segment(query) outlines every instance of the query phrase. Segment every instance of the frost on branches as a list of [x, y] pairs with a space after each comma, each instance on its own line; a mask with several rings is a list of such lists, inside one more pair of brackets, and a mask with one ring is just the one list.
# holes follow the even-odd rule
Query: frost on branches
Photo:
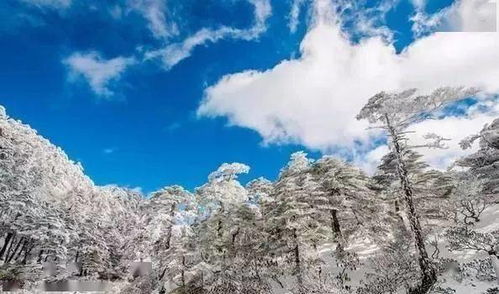
[[[436, 111], [448, 104], [468, 97], [477, 93], [476, 89], [454, 88], [447, 87], [437, 89], [428, 95], [417, 95], [417, 89], [411, 89], [397, 93], [391, 93], [381, 92], [372, 97], [359, 113], [357, 119], [365, 119], [383, 129], [387, 132], [389, 136], [391, 149], [396, 158], [397, 170], [411, 229], [413, 234], [416, 248], [421, 279], [420, 283], [411, 288], [410, 293], [426, 293], [436, 281], [436, 273], [427, 252], [419, 215], [414, 204], [414, 188], [411, 182], [404, 155], [408, 146], [405, 134], [408, 127], [414, 123], [430, 116]], [[426, 137], [433, 140], [427, 147], [441, 147], [442, 139], [432, 133]]]
[[461, 145], [463, 149], [468, 149], [477, 139], [479, 143], [479, 149], [477, 152], [458, 161], [459, 165], [470, 168], [471, 172], [480, 177], [486, 179], [486, 192], [495, 194], [499, 193], [499, 118], [488, 125], [486, 125], [480, 133], [469, 137], [462, 141]]
[[206, 181], [191, 191], [175, 184], [145, 195], [138, 191], [116, 186], [96, 186], [84, 173], [81, 165], [70, 160], [64, 152], [39, 135], [28, 126], [12, 118], [0, 106], [0, 280], [4, 288], [20, 287], [28, 293], [35, 292], [52, 283], [105, 282], [106, 293], [217, 293], [222, 294], [307, 293], [458, 293], [464, 289], [470, 293], [497, 293], [499, 210], [497, 198], [499, 120], [494, 120], [481, 131], [461, 142], [464, 149], [478, 141], [479, 147], [475, 153], [460, 159], [445, 171], [431, 169], [415, 148], [444, 148], [446, 139], [433, 134], [425, 135], [428, 143], [415, 146], [409, 144], [405, 135], [411, 125], [431, 117], [448, 105], [475, 94], [477, 90], [461, 88], [440, 88], [428, 95], [419, 95], [415, 89], [396, 93], [379, 93], [369, 100], [357, 117], [385, 130], [390, 147], [372, 176], [334, 156], [310, 157], [304, 152], [295, 152], [274, 180], [259, 178], [243, 183], [238, 176], [249, 173], [250, 167], [241, 163], [225, 163], [208, 175]]

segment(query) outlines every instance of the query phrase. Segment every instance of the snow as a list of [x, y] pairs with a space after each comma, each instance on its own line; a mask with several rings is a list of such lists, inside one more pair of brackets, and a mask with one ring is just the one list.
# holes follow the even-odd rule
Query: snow
[[[71, 161], [64, 152], [39, 135], [28, 126], [8, 117], [0, 106], [0, 277], [4, 280], [24, 282], [25, 292], [38, 293], [44, 281], [99, 282], [107, 287], [108, 293], [156, 293], [190, 287], [196, 287], [226, 293], [238, 293], [239, 289], [273, 288], [274, 293], [401, 293], [418, 284], [420, 279], [414, 235], [416, 219], [420, 221], [422, 238], [427, 252], [440, 269], [435, 287], [455, 289], [455, 293], [482, 293], [497, 285], [499, 240], [499, 205], [494, 194], [497, 172], [491, 169], [497, 157], [499, 123], [494, 122], [472, 139], [480, 141], [481, 149], [461, 162], [468, 164], [469, 170], [451, 171], [431, 171], [418, 153], [409, 149], [399, 135], [407, 126], [404, 119], [391, 127], [393, 143], [400, 144], [384, 157], [376, 175], [371, 178], [354, 166], [330, 155], [314, 160], [304, 152], [294, 153], [275, 181], [260, 178], [243, 187], [237, 176], [249, 172], [249, 167], [241, 163], [224, 163], [207, 177], [207, 182], [191, 192], [177, 185], [165, 187], [146, 197], [138, 191], [115, 186], [97, 186], [85, 175], [82, 166]], [[392, 100], [384, 109], [403, 108], [391, 119], [418, 116], [423, 109], [416, 98], [409, 106]], [[421, 97], [437, 104], [461, 96], [464, 89], [444, 89], [436, 102], [432, 96]], [[150, 262], [151, 274], [143, 274], [131, 269], [138, 262]], [[414, 212], [409, 213], [403, 201], [414, 200]], [[363, 116], [378, 119], [366, 108]], [[434, 287], [429, 293], [439, 293]]]

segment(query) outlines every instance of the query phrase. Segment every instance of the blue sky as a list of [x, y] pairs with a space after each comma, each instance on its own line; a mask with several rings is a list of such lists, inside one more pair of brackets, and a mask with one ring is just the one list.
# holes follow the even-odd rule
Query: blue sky
[[[300, 44], [314, 25], [314, 1], [260, 0], [180, 0], [120, 1], [46, 0], [4, 0], [0, 5], [0, 104], [5, 106], [9, 115], [28, 124], [53, 143], [63, 148], [70, 158], [81, 162], [87, 174], [98, 184], [116, 184], [132, 187], [141, 187], [146, 193], [170, 184], [179, 184], [192, 188], [203, 183], [208, 174], [224, 162], [242, 162], [251, 166], [251, 172], [243, 180], [263, 176], [273, 179], [294, 151], [307, 149], [314, 155], [336, 151], [353, 160], [355, 156], [340, 150], [351, 148], [345, 143], [317, 144], [293, 135], [277, 139], [268, 136], [260, 127], [250, 124], [223, 110], [200, 115], [198, 110], [210, 86], [216, 87], [223, 76], [254, 70], [260, 75], [272, 70], [283, 61], [301, 58]], [[369, 5], [359, 2], [357, 8], [340, 15], [343, 30], [353, 44], [376, 35], [356, 28], [356, 18], [349, 22], [349, 17], [362, 14], [372, 20], [371, 28], [382, 28], [392, 34], [388, 37], [380, 33], [386, 44], [392, 44], [398, 54], [420, 37], [415, 32], [410, 19], [419, 10], [412, 0], [394, 1], [367, 1]], [[210, 38], [220, 33], [212, 42], [203, 40], [178, 62], [167, 64], [159, 57], [147, 58], [149, 52], [158, 52], [172, 56], [178, 52], [160, 51], [172, 44], [180, 44], [203, 29], [209, 30]], [[104, 64], [111, 59], [125, 66], [95, 78], [93, 87], [86, 67], [77, 67], [75, 56], [86, 62], [93, 59]], [[442, 8], [449, 7], [452, 1], [432, 1], [424, 8], [427, 15], [436, 15]], [[301, 7], [295, 31], [290, 30], [290, 12], [294, 4]], [[391, 7], [386, 11], [368, 12], [388, 2]], [[271, 8], [258, 20], [258, 8]], [[364, 148], [358, 152], [363, 155], [380, 144], [371, 143], [369, 151]], [[230, 28], [231, 32], [221, 34], [219, 28]]]

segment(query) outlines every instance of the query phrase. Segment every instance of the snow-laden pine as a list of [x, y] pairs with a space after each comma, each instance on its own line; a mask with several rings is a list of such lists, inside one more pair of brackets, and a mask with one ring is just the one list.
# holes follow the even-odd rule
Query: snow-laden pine
[[445, 171], [431, 169], [416, 149], [423, 147], [443, 148], [445, 139], [432, 134], [427, 135], [428, 145], [410, 146], [404, 136], [411, 124], [430, 117], [446, 106], [476, 93], [475, 89], [441, 88], [428, 95], [418, 95], [416, 90], [379, 94], [370, 99], [358, 116], [385, 130], [390, 148], [372, 177], [351, 164], [333, 156], [311, 158], [304, 152], [294, 153], [275, 179], [256, 178], [243, 185], [238, 177], [251, 169], [243, 163], [225, 163], [207, 176], [206, 181], [191, 191], [177, 185], [164, 187], [148, 195], [119, 186], [96, 186], [84, 173], [81, 165], [70, 160], [65, 153], [24, 124], [12, 118], [0, 107], [0, 278], [5, 288], [16, 284], [31, 293], [48, 282], [69, 280], [78, 281], [106, 281], [108, 293], [298, 293], [498, 293], [499, 207], [498, 201], [499, 119], [495, 120], [461, 143], [464, 149], [478, 143], [478, 151], [459, 160]]

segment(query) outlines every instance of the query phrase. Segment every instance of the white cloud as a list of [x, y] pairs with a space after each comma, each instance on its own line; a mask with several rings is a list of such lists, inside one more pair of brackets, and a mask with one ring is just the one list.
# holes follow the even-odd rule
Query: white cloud
[[305, 0], [293, 0], [290, 11], [289, 16], [289, 20], [288, 24], [290, 31], [294, 33], [296, 31], [297, 27], [299, 24], [299, 19], [302, 8], [305, 2]]
[[112, 96], [114, 94], [110, 87], [110, 83], [118, 80], [127, 67], [135, 63], [134, 58], [117, 57], [112, 59], [107, 60], [103, 58], [96, 52], [91, 52], [87, 53], [74, 53], [62, 62], [69, 68], [69, 77], [70, 81], [75, 81], [79, 78], [84, 78], [96, 95], [106, 97]]
[[427, 14], [425, 11], [425, 0], [414, 0], [412, 1], [416, 11], [415, 15], [411, 19], [413, 22], [413, 31], [418, 36], [434, 31], [472, 32], [494, 32], [497, 28], [497, 0], [458, 0], [448, 7], [441, 10], [433, 14]]
[[426, 0], [410, 0], [411, 4], [412, 3], [416, 10], [423, 10], [425, 8], [426, 4]]
[[340, 14], [338, 18], [340, 22], [349, 24], [349, 30], [353, 33], [363, 36], [380, 36], [389, 41], [393, 40], [393, 33], [386, 25], [386, 15], [400, 2], [397, 0], [381, 0], [374, 6], [370, 7], [366, 7], [364, 1], [337, 0], [339, 1], [334, 1], [336, 7], [332, 8]]
[[413, 22], [412, 29], [413, 32], [416, 37], [419, 37], [429, 33], [435, 31], [435, 29], [441, 25], [443, 14], [442, 12], [429, 15], [422, 10], [417, 10], [416, 13], [409, 19]]
[[[319, 0], [317, 20], [300, 45], [301, 57], [283, 61], [271, 69], [264, 71], [249, 70], [224, 76], [220, 81], [205, 90], [205, 95], [197, 114], [206, 117], [226, 117], [230, 125], [249, 128], [258, 132], [266, 142], [281, 143], [295, 142], [310, 148], [328, 151], [337, 148], [359, 148], [358, 142], [363, 142], [360, 148], [368, 148], [370, 144], [366, 121], [355, 121], [355, 116], [370, 96], [382, 90], [396, 90], [416, 87], [426, 91], [442, 86], [476, 86], [491, 92], [499, 92], [499, 36], [494, 33], [436, 33], [415, 42], [398, 55], [393, 46], [384, 42], [380, 37], [365, 38], [359, 44], [352, 44], [340, 29], [337, 21], [325, 8], [328, 2]], [[462, 129], [463, 136], [481, 127], [482, 120], [470, 117], [444, 123], [471, 124], [474, 126]], [[419, 128], [436, 128], [431, 124]]]
[[[391, 84], [395, 77], [388, 79], [381, 78], [385, 73], [383, 69], [391, 63], [392, 49], [384, 47], [380, 39], [373, 39], [362, 47], [351, 47], [343, 37], [337, 27], [320, 24], [308, 33], [301, 45], [302, 58], [283, 61], [272, 69], [264, 72], [248, 71], [223, 77], [217, 84], [207, 89], [204, 100], [198, 111], [199, 115], [214, 116], [227, 116], [231, 124], [255, 129], [269, 142], [298, 142], [310, 147], [324, 149], [335, 143], [342, 145], [350, 144], [354, 138], [363, 134], [367, 124], [355, 121], [355, 112], [363, 106], [363, 100], [353, 96], [357, 95], [361, 97], [371, 95], [374, 87], [375, 91], [396, 87]], [[346, 97], [340, 100], [334, 97]]]
[[241, 29], [223, 26], [217, 29], [211, 29], [203, 28], [191, 36], [187, 37], [184, 41], [177, 43], [170, 44], [161, 49], [146, 52], [145, 59], [151, 59], [160, 58], [165, 69], [169, 70], [178, 63], [192, 54], [193, 49], [209, 42], [216, 42], [222, 39], [230, 38], [231, 39], [236, 39], [251, 40], [257, 38], [260, 34], [266, 30], [266, 20], [271, 14], [270, 0], [248, 0], [254, 7], [254, 25], [248, 29]]
[[431, 132], [451, 140], [445, 143], [448, 148], [446, 149], [422, 148], [417, 151], [422, 154], [424, 159], [432, 166], [439, 169], [444, 169], [450, 165], [458, 158], [476, 151], [478, 147], [478, 143], [471, 148], [466, 150], [460, 149], [459, 142], [469, 135], [478, 133], [482, 129], [485, 124], [490, 122], [499, 115], [498, 111], [493, 111], [486, 113], [479, 113], [461, 117], [452, 116], [437, 120], [426, 120], [410, 128], [414, 133], [409, 134], [410, 143], [414, 145], [424, 144], [423, 134]]
[[378, 165], [379, 165], [383, 156], [389, 152], [389, 149], [387, 145], [381, 145], [377, 147], [364, 154], [359, 155], [354, 158], [353, 163], [365, 171], [370, 175], [374, 174]]
[[167, 0], [129, 0], [128, 5], [131, 9], [139, 12], [148, 22], [148, 26], [150, 30], [154, 37], [158, 39], [162, 39], [170, 37], [178, 34], [178, 28], [175, 22], [168, 19], [166, 15], [168, 11], [167, 8]]
[[63, 9], [70, 7], [72, 3], [72, 0], [19, 0], [22, 2], [35, 6], [42, 8], [46, 8]]
[[466, 32], [490, 32], [496, 30], [496, 3], [490, 0], [461, 0], [452, 6], [446, 13], [445, 20], [448, 24], [451, 30]]

